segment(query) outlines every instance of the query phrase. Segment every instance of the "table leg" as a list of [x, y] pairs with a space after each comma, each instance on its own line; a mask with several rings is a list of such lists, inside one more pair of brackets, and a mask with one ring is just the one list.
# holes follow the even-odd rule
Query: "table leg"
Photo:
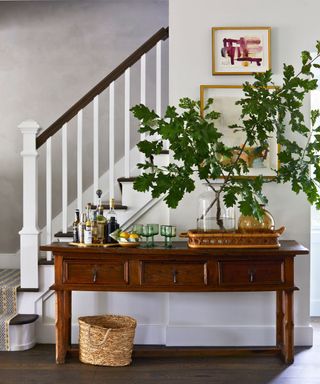
[[65, 333], [64, 310], [64, 291], [56, 291], [55, 295], [56, 297], [56, 325], [55, 323], [56, 329], [56, 364], [65, 364], [66, 348]]
[[289, 364], [293, 363], [294, 359], [294, 331], [293, 308], [293, 290], [284, 291], [284, 336], [283, 355], [285, 363]]
[[70, 291], [64, 291], [64, 324], [65, 330], [64, 328], [65, 336], [65, 342], [67, 349], [71, 349], [71, 335], [72, 317], [72, 313], [71, 309], [72, 303], [72, 292]]
[[283, 348], [284, 328], [284, 314], [283, 301], [284, 303], [283, 296], [283, 291], [276, 291], [276, 343], [277, 347]]

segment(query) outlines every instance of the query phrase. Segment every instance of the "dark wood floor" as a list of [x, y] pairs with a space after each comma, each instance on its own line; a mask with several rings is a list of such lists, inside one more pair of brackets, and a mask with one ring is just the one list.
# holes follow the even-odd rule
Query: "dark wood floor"
[[54, 361], [54, 345], [39, 345], [31, 350], [22, 352], [0, 352], [0, 384], [103, 384], [166, 384], [170, 383], [181, 384], [290, 384], [320, 384], [320, 321], [315, 322], [315, 342], [313, 348], [297, 348], [294, 365], [286, 366], [277, 357], [249, 357], [181, 358], [135, 358], [132, 365], [128, 367], [98, 367], [82, 364], [73, 356], [65, 365], [56, 365]]

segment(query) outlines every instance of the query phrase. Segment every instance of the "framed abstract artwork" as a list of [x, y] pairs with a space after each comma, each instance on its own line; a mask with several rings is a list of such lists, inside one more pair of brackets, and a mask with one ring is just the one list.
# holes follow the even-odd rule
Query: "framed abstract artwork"
[[258, 72], [264, 72], [271, 68], [271, 48], [270, 43], [271, 31], [271, 27], [212, 27], [212, 75], [246, 75]]
[[[250, 146], [244, 146], [246, 135], [242, 132], [229, 128], [230, 125], [237, 124], [242, 125], [241, 112], [241, 107], [235, 102], [244, 96], [243, 90], [241, 85], [200, 85], [200, 104], [202, 112], [208, 98], [213, 98], [214, 101], [210, 108], [220, 113], [220, 117], [215, 121], [215, 125], [223, 135], [223, 141], [226, 146], [230, 148], [235, 147], [243, 148], [243, 154], [241, 158], [246, 162], [250, 172], [243, 176], [252, 177], [261, 175], [268, 178], [275, 177], [278, 169], [278, 155], [279, 147], [275, 136], [270, 136], [264, 144], [260, 143]], [[272, 91], [274, 87], [269, 90]]]

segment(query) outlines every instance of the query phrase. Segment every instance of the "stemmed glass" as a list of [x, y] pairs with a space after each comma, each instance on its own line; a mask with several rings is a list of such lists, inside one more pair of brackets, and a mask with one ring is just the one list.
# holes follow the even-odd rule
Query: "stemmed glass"
[[152, 229], [150, 230], [152, 231], [151, 242], [152, 245], [150, 246], [154, 247], [155, 243], [154, 245], [154, 236], [159, 234], [159, 224], [147, 224], [148, 227], [149, 225]]
[[165, 248], [172, 248], [172, 238], [176, 236], [176, 226], [168, 225], [161, 225], [160, 230], [161, 236], [164, 236], [165, 240]]
[[138, 234], [140, 236], [142, 236], [143, 232], [143, 224], [134, 224], [132, 228], [132, 232]]
[[153, 229], [152, 225], [148, 224], [142, 226], [142, 236], [145, 237], [146, 237], [146, 243], [145, 247], [150, 248], [148, 247], [153, 247], [153, 241], [152, 238], [150, 243], [149, 238], [153, 237], [154, 233], [153, 234]]

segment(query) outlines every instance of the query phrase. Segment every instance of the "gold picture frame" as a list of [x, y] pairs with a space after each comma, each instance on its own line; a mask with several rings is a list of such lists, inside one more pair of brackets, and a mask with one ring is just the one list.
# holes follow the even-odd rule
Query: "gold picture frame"
[[[220, 119], [215, 120], [215, 124], [219, 130], [223, 133], [226, 145], [230, 147], [235, 146], [241, 146], [244, 141], [241, 132], [237, 132], [227, 127], [240, 121], [241, 107], [234, 103], [243, 97], [243, 85], [200, 85], [200, 107], [202, 115], [207, 98], [213, 98], [214, 102], [212, 108], [216, 111], [221, 113]], [[248, 147], [245, 152], [247, 156], [246, 160], [249, 168], [249, 173], [239, 177], [253, 178], [261, 175], [266, 178], [274, 178], [279, 167], [278, 154], [280, 149], [275, 135], [268, 140], [268, 148], [266, 152], [258, 152], [259, 147]], [[274, 90], [277, 87], [267, 87]]]
[[212, 27], [212, 75], [250, 75], [259, 72], [264, 72], [271, 69], [271, 27]]

